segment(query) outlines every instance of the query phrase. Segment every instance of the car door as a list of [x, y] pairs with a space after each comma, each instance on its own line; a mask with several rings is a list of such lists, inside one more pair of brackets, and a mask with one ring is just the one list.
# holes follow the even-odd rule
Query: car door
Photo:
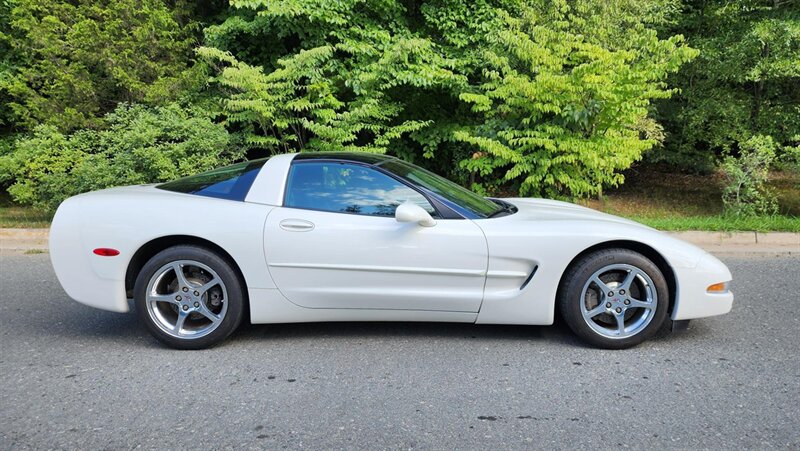
[[272, 210], [266, 220], [264, 246], [270, 272], [281, 293], [296, 305], [312, 308], [428, 310], [477, 313], [481, 304], [488, 258], [486, 241], [482, 232], [472, 221], [464, 219], [438, 219], [433, 227], [424, 227], [415, 223], [400, 223], [393, 217], [396, 207], [405, 202], [414, 202], [437, 218], [437, 212], [424, 196], [404, 183], [370, 166], [351, 163], [312, 160], [292, 163], [288, 177], [284, 206]]

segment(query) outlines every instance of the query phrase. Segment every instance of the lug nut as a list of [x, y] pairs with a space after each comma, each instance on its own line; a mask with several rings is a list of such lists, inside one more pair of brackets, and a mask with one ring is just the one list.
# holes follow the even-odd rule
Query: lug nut
[[617, 313], [621, 313], [622, 311], [623, 310], [619, 307], [617, 307], [616, 310]]
[[630, 300], [625, 300], [624, 303], [625, 305], [629, 305], [630, 304]]
[[199, 302], [194, 302], [194, 307], [196, 307], [196, 308], [200, 306]]
[[189, 306], [188, 308], [188, 305], [183, 305], [183, 307], [182, 307], [184, 311], [188, 310]]
[[610, 303], [606, 303], [606, 308], [611, 308], [612, 304], [609, 302]]
[[182, 297], [179, 295], [178, 295], [174, 298], [178, 301], [181, 301]]
[[624, 290], [620, 290], [619, 293], [621, 295], [625, 295], [625, 290], [623, 289]]
[[182, 290], [184, 292], [188, 292], [188, 287], [183, 287]]
[[198, 291], [194, 291], [194, 295], [197, 296], [201, 295], [200, 294]]
[[611, 290], [608, 294], [609, 297], [613, 297], [614, 296], [614, 292], [612, 291]]

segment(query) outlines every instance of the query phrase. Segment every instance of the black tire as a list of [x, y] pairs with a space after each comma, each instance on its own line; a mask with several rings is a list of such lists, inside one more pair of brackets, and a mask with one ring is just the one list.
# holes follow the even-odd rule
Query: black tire
[[[609, 349], [622, 349], [636, 346], [654, 335], [663, 325], [667, 317], [669, 302], [669, 289], [665, 278], [657, 266], [643, 255], [628, 249], [617, 248], [597, 251], [581, 258], [568, 269], [559, 288], [558, 303], [562, 317], [575, 334], [592, 346]], [[623, 283], [629, 274], [633, 277], [627, 292]], [[599, 272], [601, 287], [593, 278]], [[651, 302], [639, 301], [640, 297]], [[620, 337], [610, 336], [616, 332]], [[616, 286], [621, 289], [615, 293]]]
[[[143, 267], [137, 276], [134, 287], [134, 303], [138, 318], [151, 334], [162, 343], [172, 348], [192, 350], [202, 349], [217, 345], [235, 331], [243, 319], [245, 302], [244, 285], [231, 263], [226, 259], [211, 250], [196, 245], [179, 245], [163, 250], [150, 259]], [[183, 326], [176, 327], [177, 332], [167, 332], [165, 324], [173, 314], [176, 319], [181, 316], [181, 308], [186, 311], [183, 325], [190, 325], [199, 324], [195, 333], [204, 333], [199, 336], [182, 336]], [[150, 294], [180, 298], [183, 303], [193, 302], [191, 305], [182, 305], [178, 302], [157, 302], [148, 307], [148, 288], [153, 281]], [[180, 264], [186, 282], [190, 288], [184, 292], [174, 269], [170, 276], [168, 265], [173, 265], [181, 261], [185, 267]], [[192, 297], [196, 293], [195, 289], [202, 289], [203, 282], [213, 282], [215, 275], [221, 282], [200, 295]], [[206, 312], [214, 314], [215, 321], [200, 312], [204, 307]], [[165, 287], [162, 292], [156, 292], [156, 286]], [[192, 331], [186, 326], [187, 334]]]

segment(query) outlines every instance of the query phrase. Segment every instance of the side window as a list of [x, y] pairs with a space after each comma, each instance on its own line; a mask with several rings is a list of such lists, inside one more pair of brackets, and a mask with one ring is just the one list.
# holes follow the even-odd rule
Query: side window
[[339, 163], [310, 162], [293, 164], [289, 174], [285, 202], [286, 207], [377, 216], [394, 216], [397, 206], [407, 201], [413, 202], [435, 216], [436, 212], [430, 203], [421, 194], [396, 180], [376, 170], [358, 165]]

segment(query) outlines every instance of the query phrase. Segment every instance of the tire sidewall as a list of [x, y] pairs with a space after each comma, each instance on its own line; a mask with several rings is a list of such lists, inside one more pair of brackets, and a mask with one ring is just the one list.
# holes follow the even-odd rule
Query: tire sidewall
[[[608, 249], [591, 254], [577, 262], [569, 271], [565, 283], [560, 291], [559, 305], [563, 318], [570, 328], [581, 338], [593, 346], [612, 349], [623, 349], [637, 345], [651, 337], [661, 328], [667, 317], [669, 305], [669, 291], [667, 282], [659, 268], [650, 260], [641, 254], [627, 249]], [[650, 323], [641, 331], [634, 336], [618, 339], [602, 336], [591, 328], [583, 317], [581, 310], [583, 288], [589, 277], [602, 268], [614, 264], [626, 264], [634, 266], [645, 272], [653, 282], [657, 296], [656, 311]]]
[[[165, 249], [154, 256], [143, 266], [136, 279], [134, 286], [134, 304], [137, 315], [140, 321], [155, 338], [168, 346], [179, 349], [201, 349], [210, 347], [218, 344], [236, 330], [242, 320], [244, 309], [244, 297], [243, 284], [231, 263], [211, 250], [197, 246], [182, 245]], [[228, 307], [226, 313], [220, 325], [210, 333], [202, 337], [196, 338], [178, 338], [165, 333], [153, 320], [150, 315], [146, 304], [147, 288], [150, 280], [160, 268], [169, 263], [178, 260], [192, 260], [205, 264], [215, 271], [226, 286]]]

